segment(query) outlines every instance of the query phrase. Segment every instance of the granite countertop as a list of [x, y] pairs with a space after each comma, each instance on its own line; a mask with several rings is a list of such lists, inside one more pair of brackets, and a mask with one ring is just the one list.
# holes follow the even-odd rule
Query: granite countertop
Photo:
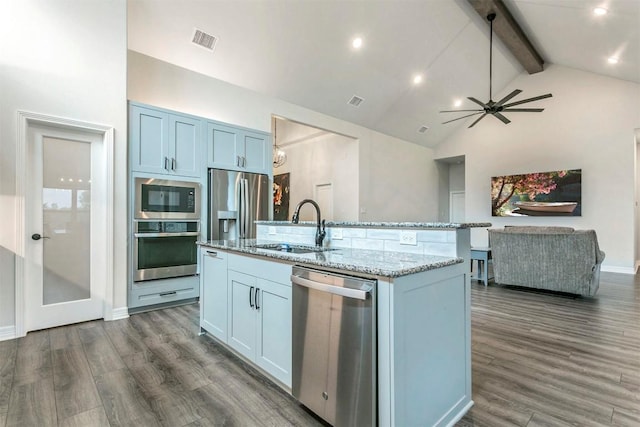
[[[273, 244], [282, 243], [274, 241], [250, 239], [238, 240], [199, 241], [198, 245], [229, 251], [277, 259], [316, 266], [386, 277], [398, 277], [425, 271], [436, 269], [463, 262], [463, 258], [397, 252], [344, 248], [336, 248], [324, 251], [299, 254], [266, 249], [257, 248], [256, 245]], [[295, 244], [294, 246], [305, 246]]]
[[[369, 222], [347, 221], [326, 221], [326, 227], [366, 227], [373, 228], [377, 227], [384, 228], [410, 228], [433, 229], [454, 229], [477, 228], [487, 228], [492, 226], [492, 224], [483, 222], [453, 223], [429, 222]], [[283, 225], [293, 226], [297, 225], [308, 226], [316, 226], [318, 222], [312, 221], [301, 221], [297, 224], [287, 221], [270, 221], [260, 220], [255, 222], [256, 224], [267, 225]]]

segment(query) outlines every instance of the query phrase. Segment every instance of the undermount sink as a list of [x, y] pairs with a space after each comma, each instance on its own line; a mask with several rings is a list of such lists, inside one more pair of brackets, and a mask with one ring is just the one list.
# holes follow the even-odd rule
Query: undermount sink
[[331, 251], [336, 249], [299, 245], [295, 245], [284, 243], [273, 243], [271, 244], [265, 244], [255, 245], [256, 248], [261, 249], [271, 250], [281, 252], [298, 254], [313, 253], [318, 253]]

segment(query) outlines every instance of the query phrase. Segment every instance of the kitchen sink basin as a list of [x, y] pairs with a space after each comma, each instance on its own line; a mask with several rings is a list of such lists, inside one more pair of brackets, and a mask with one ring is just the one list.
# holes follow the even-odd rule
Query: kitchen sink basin
[[276, 251], [286, 253], [300, 254], [313, 253], [320, 253], [335, 250], [335, 249], [326, 248], [310, 246], [288, 244], [286, 243], [275, 243], [271, 244], [262, 244], [254, 246], [259, 249], [263, 249]]

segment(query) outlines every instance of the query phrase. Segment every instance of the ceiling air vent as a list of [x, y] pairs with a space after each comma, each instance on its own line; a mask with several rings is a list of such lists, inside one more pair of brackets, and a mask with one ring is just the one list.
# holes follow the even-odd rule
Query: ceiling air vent
[[216, 44], [218, 39], [214, 36], [206, 33], [198, 29], [195, 29], [193, 38], [192, 42], [200, 46], [212, 51]]
[[430, 128], [427, 126], [422, 126], [418, 129], [418, 133], [422, 133], [422, 134], [426, 133], [426, 131]]
[[354, 95], [348, 102], [348, 104], [355, 107], [359, 107], [364, 100], [364, 99], [356, 95]]

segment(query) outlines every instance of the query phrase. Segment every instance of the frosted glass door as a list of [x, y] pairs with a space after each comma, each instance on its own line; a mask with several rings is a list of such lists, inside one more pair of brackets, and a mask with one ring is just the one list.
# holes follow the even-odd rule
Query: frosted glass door
[[49, 138], [43, 138], [43, 147], [42, 218], [43, 222], [43, 305], [86, 299], [90, 298], [91, 208], [91, 143]]

